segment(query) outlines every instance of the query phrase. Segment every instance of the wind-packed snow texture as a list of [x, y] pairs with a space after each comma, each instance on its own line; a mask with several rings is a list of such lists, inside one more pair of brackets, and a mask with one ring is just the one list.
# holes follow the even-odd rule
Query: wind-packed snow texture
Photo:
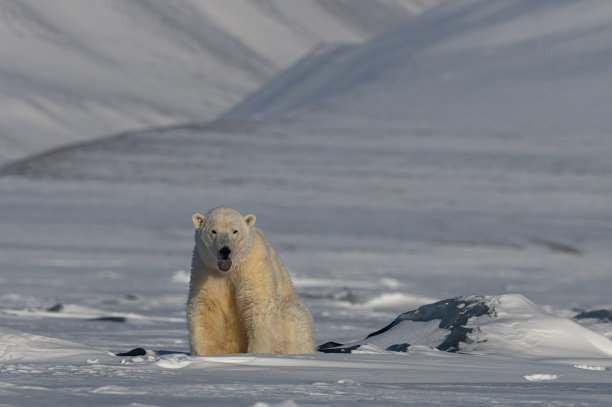
[[438, 0], [366, 0], [351, 1], [291, 0], [188, 0], [177, 3], [157, 0], [137, 1], [109, 0], [60, 0], [56, 1], [16, 0], [0, 2], [0, 164], [70, 142], [86, 140], [126, 130], [158, 125], [210, 120], [234, 104], [311, 49], [330, 42], [361, 42], [438, 2]]
[[[612, 395], [610, 293], [612, 282], [612, 124], [607, 114], [612, 80], [610, 44], [612, 5], [606, 1], [469, 0], [446, 2], [361, 45], [319, 48], [212, 123], [164, 127], [124, 133], [10, 162], [0, 170], [0, 401], [3, 405], [121, 406], [220, 405], [227, 406], [484, 405], [608, 406]], [[252, 214], [291, 273], [298, 293], [313, 311], [318, 343], [332, 342], [361, 346], [351, 354], [188, 356], [185, 310], [193, 234], [191, 215], [224, 204]], [[170, 77], [156, 95], [171, 107], [177, 99], [171, 88], [188, 84]], [[142, 347], [147, 353], [136, 356], [113, 355]], [[234, 57], [241, 52], [228, 45], [225, 51]], [[129, 8], [153, 3], [127, 2]], [[73, 86], [82, 90], [77, 74]]]

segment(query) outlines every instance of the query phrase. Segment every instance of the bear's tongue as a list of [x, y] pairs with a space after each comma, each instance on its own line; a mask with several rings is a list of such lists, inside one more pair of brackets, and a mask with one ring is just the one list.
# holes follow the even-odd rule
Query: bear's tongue
[[218, 267], [220, 270], [225, 272], [229, 270], [232, 264], [232, 263], [231, 259], [218, 259]]

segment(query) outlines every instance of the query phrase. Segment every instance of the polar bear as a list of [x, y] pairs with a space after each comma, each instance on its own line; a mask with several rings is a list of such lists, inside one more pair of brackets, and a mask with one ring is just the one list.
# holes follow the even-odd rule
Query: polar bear
[[287, 271], [259, 228], [255, 227], [255, 216], [251, 214], [244, 216], [237, 211], [227, 207], [219, 207], [209, 211], [205, 216], [195, 212], [192, 218], [195, 228], [195, 246], [193, 252], [189, 295], [187, 303], [187, 315], [191, 355], [204, 355], [234, 353], [281, 353], [285, 354], [312, 353], [316, 350], [313, 319], [306, 305], [296, 294]]

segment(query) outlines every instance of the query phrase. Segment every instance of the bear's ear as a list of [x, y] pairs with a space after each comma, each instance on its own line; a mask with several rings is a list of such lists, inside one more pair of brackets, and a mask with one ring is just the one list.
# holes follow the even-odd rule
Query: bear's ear
[[249, 226], [249, 228], [253, 227], [255, 224], [256, 219], [255, 215], [251, 214], [247, 214], [249, 215], [245, 215], [244, 218], [245, 223]]
[[200, 229], [205, 220], [205, 216], [199, 213], [195, 213], [192, 217], [192, 220], [194, 225], [196, 229]]

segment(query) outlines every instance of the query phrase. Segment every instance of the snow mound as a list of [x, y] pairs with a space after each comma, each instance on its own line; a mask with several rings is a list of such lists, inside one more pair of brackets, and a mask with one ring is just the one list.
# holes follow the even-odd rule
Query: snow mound
[[112, 356], [106, 352], [99, 350], [77, 343], [65, 340], [23, 332], [3, 327], [0, 327], [0, 362], [14, 361], [25, 362], [37, 362], [42, 361], [68, 359], [86, 361], [88, 358], [95, 357], [99, 358]]
[[525, 375], [524, 378], [529, 381], [548, 381], [557, 380], [559, 376], [552, 374], [534, 374], [530, 375]]
[[175, 283], [182, 284], [189, 283], [190, 281], [190, 272], [183, 270], [178, 270], [173, 273], [171, 280]]
[[146, 394], [146, 393], [122, 386], [112, 385], [105, 386], [99, 387], [90, 391], [93, 393], [107, 394], [122, 395], [127, 395], [132, 394], [137, 395], [142, 394]]
[[406, 352], [415, 347], [427, 347], [445, 351], [484, 355], [533, 358], [557, 358], [561, 355], [566, 358], [612, 358], [612, 341], [568, 319], [545, 314], [540, 308], [523, 296], [516, 294], [508, 294], [499, 296], [473, 296], [453, 298], [426, 305], [400, 315], [389, 325], [369, 335], [364, 339], [355, 343], [332, 347], [322, 346], [321, 351], [329, 353], [349, 353], [358, 352], [365, 348], [369, 353], [373, 350]]

